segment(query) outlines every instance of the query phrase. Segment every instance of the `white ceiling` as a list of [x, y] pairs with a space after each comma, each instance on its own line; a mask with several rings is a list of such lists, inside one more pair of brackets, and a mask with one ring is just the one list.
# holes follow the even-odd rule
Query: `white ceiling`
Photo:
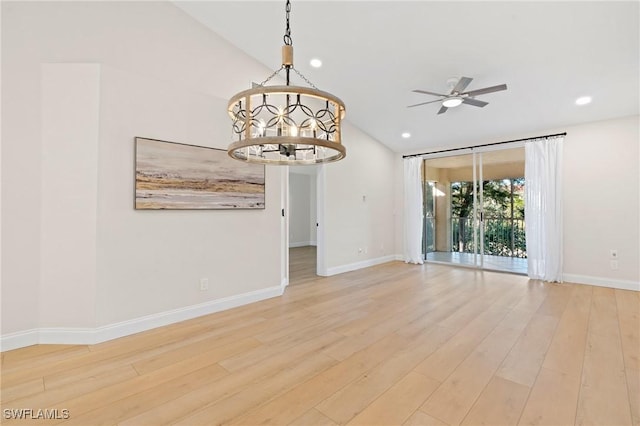
[[[338, 96], [346, 103], [348, 120], [398, 153], [425, 151], [490, 141], [592, 121], [639, 114], [639, 98], [639, 2], [586, 2], [512, 1], [507, 2], [381, 1], [314, 1], [292, 0], [291, 23], [296, 68], [317, 86]], [[176, 2], [177, 6], [274, 71], [281, 66], [280, 48], [284, 31], [284, 0], [278, 1], [212, 1]], [[463, 105], [438, 116], [439, 103], [408, 109], [408, 105], [435, 99], [427, 95], [412, 93], [413, 88], [445, 93], [447, 79], [462, 76], [474, 77], [467, 90], [507, 83], [509, 90], [477, 96], [490, 104], [483, 108]], [[575, 98], [590, 95], [594, 102], [581, 107], [575, 105]], [[323, 67], [315, 70], [308, 63], [313, 56], [323, 60]], [[411, 139], [401, 139], [401, 132], [411, 132]], [[268, 75], [256, 75], [255, 81], [263, 81]], [[304, 85], [302, 81], [293, 80], [293, 84]]]

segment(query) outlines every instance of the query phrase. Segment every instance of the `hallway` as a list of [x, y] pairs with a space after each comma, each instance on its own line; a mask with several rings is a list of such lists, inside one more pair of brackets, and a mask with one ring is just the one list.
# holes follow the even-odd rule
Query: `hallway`
[[317, 254], [317, 246], [304, 246], [304, 247], [289, 248], [289, 285], [303, 284], [323, 277], [316, 276]]

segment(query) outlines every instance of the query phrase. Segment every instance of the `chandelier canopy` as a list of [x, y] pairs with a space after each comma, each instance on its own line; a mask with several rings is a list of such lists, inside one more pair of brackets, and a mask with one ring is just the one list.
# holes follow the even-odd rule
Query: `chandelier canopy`
[[[232, 158], [242, 161], [254, 163], [289, 165], [306, 165], [338, 161], [346, 156], [346, 150], [342, 143], [341, 124], [345, 114], [345, 105], [338, 97], [320, 90], [293, 67], [293, 50], [289, 20], [291, 7], [290, 0], [286, 0], [286, 27], [282, 52], [282, 66], [260, 84], [234, 95], [228, 103], [228, 112], [233, 122], [232, 129], [235, 141], [228, 146], [228, 153]], [[286, 85], [272, 86], [264, 86], [279, 73], [285, 71]], [[290, 85], [290, 76], [292, 70], [310, 86], [302, 87]]]

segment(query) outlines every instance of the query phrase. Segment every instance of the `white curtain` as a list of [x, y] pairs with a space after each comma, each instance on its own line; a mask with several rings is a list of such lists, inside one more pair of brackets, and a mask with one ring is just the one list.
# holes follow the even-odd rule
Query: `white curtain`
[[405, 242], [404, 257], [406, 263], [423, 264], [422, 249], [423, 225], [423, 199], [422, 176], [421, 172], [424, 160], [420, 157], [411, 157], [404, 160], [404, 238]]
[[553, 282], [562, 282], [563, 258], [562, 164], [562, 137], [556, 137], [530, 141], [525, 144], [525, 200], [526, 242], [528, 262], [528, 274], [530, 278]]

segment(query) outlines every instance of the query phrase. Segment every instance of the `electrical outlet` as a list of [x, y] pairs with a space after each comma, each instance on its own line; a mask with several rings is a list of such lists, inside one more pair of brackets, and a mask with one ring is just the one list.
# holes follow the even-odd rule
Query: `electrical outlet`
[[616, 260], [611, 260], [610, 263], [610, 268], [613, 270], [618, 270], [618, 261]]
[[610, 259], [617, 259], [618, 257], [618, 253], [617, 249], [610, 249]]
[[367, 254], [368, 252], [368, 247], [365, 247], [364, 249], [364, 253]]
[[208, 278], [201, 278], [200, 281], [200, 290], [203, 291], [207, 291], [209, 288], [209, 282]]

